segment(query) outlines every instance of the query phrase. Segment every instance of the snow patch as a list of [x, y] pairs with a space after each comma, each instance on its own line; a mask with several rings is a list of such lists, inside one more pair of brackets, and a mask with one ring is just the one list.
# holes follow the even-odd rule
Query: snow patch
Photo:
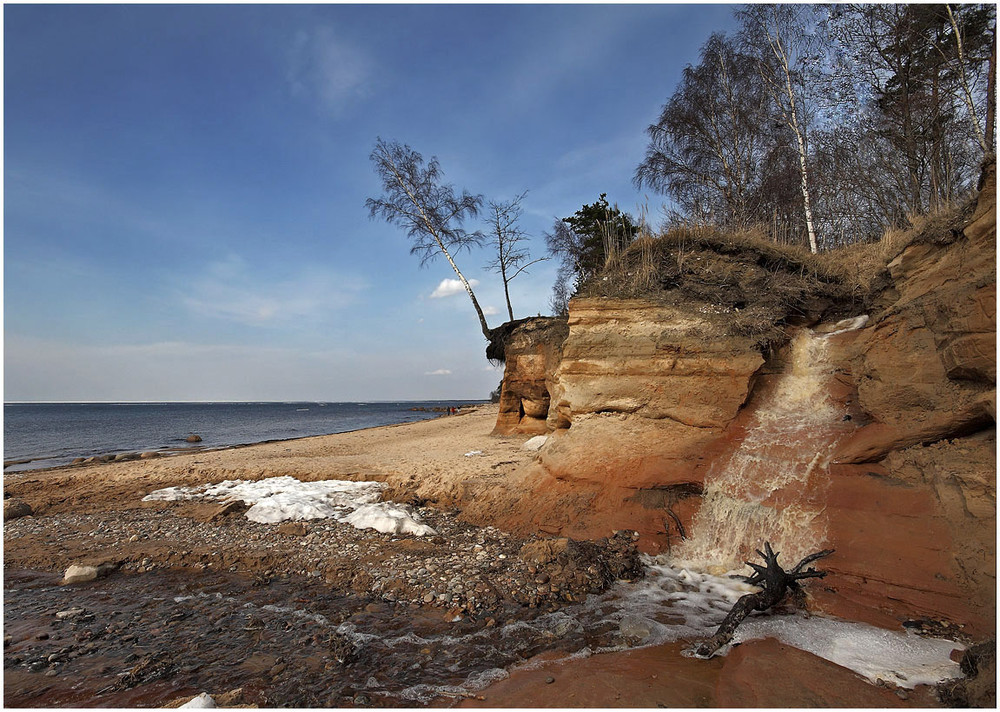
[[271, 524], [289, 520], [336, 519], [361, 529], [371, 528], [384, 533], [396, 534], [433, 535], [437, 532], [420, 521], [418, 516], [408, 507], [379, 501], [385, 484], [377, 482], [359, 482], [332, 480], [302, 482], [288, 475], [255, 481], [231, 480], [194, 487], [173, 487], [157, 490], [144, 497], [143, 501], [213, 500], [222, 502], [241, 501], [251, 506], [246, 513], [247, 519], [260, 523]]
[[[953, 649], [964, 649], [964, 645], [946, 639], [924, 638], [905, 631], [888, 630], [860, 623], [819, 616], [777, 615], [768, 613], [753, 615], [742, 622], [735, 632], [733, 643], [771, 637], [857, 672], [873, 683], [880, 679], [908, 689], [921, 684], [931, 685], [961, 675], [960, 666], [949, 657]], [[733, 576], [736, 571], [720, 576], [665, 564], [665, 559], [643, 558], [648, 567], [645, 579], [627, 584], [620, 584], [601, 596], [589, 597], [581, 607], [583, 615], [619, 625], [619, 630], [641, 628], [647, 635], [642, 638], [641, 648], [678, 640], [702, 640], [711, 636], [739, 598], [758, 589]]]
[[911, 688], [921, 684], [932, 685], [951, 678], [963, 677], [959, 664], [950, 659], [950, 653], [956, 649], [962, 650], [966, 646], [949, 640], [921, 637], [909, 632], [882, 629], [864, 624], [819, 617], [772, 616], [751, 618], [743, 622], [734, 635], [734, 642], [771, 637], [852, 670], [874, 683], [880, 680], [892, 683], [900, 687]]
[[361, 529], [371, 528], [386, 534], [412, 534], [416, 536], [437, 535], [437, 531], [421, 522], [408, 506], [385, 502], [362, 505], [353, 512], [339, 520]]
[[202, 693], [183, 704], [179, 708], [216, 708], [217, 706], [213, 698], [206, 693]]

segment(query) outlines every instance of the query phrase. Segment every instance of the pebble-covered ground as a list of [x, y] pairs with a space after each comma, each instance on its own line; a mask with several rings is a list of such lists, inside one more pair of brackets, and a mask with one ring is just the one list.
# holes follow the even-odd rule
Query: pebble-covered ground
[[262, 580], [285, 574], [322, 581], [341, 591], [375, 595], [388, 602], [432, 604], [474, 613], [506, 604], [548, 607], [580, 600], [586, 593], [604, 591], [617, 577], [634, 578], [642, 574], [631, 531], [595, 543], [545, 539], [542, 544], [512, 536], [492, 527], [479, 528], [459, 521], [453, 514], [422, 506], [415, 512], [439, 533], [434, 537], [391, 536], [328, 519], [265, 525], [247, 520], [236, 507], [214, 506], [201, 522], [184, 514], [206, 512], [206, 507], [164, 506], [160, 508], [137, 509], [101, 514], [66, 514], [50, 517], [24, 517], [5, 524], [5, 543], [8, 559], [24, 569], [59, 570], [75, 563], [108, 563], [123, 570], [140, 573], [174, 567], [242, 574]]
[[[632, 532], [621, 532], [601, 542], [521, 539], [491, 527], [479, 528], [458, 520], [455, 514], [421, 506], [413, 511], [439, 534], [427, 537], [389, 535], [328, 519], [265, 525], [247, 520], [239, 506], [157, 502], [156, 506], [97, 514], [62, 514], [46, 517], [27, 516], [5, 522], [5, 696], [16, 705], [163, 705], [183, 694], [207, 691], [219, 696], [240, 687], [232, 702], [273, 706], [405, 706], [466, 697], [469, 677], [488, 675], [545, 650], [558, 650], [562, 634], [558, 617], [538, 626], [522, 624], [608, 588], [616, 579], [642, 576]], [[71, 564], [101, 565], [102, 578], [84, 583], [60, 586], [61, 572]], [[578, 639], [565, 653], [585, 644]]]

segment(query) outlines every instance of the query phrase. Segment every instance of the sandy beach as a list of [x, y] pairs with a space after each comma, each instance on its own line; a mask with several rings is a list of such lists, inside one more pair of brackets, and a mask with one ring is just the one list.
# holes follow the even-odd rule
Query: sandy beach
[[[231, 704], [325, 706], [390, 706], [476, 704], [494, 707], [773, 705], [923, 706], [936, 704], [928, 688], [906, 691], [875, 687], [843, 668], [772, 641], [749, 642], [727, 658], [701, 662], [680, 656], [681, 643], [557, 662], [571, 650], [569, 627], [527, 633], [505, 660], [548, 659], [550, 664], [527, 667], [470, 695], [442, 679], [428, 688], [433, 645], [417, 643], [386, 671], [375, 660], [351, 659], [337, 635], [319, 636], [308, 617], [319, 615], [395, 631], [405, 618], [405, 639], [429, 641], [444, 630], [457, 642], [448, 655], [486, 655], [461, 648], [493, 628], [533, 620], [607, 589], [617, 577], [635, 577], [635, 544], [627, 531], [594, 545], [576, 545], [560, 558], [538, 558], [535, 540], [463, 521], [456, 507], [473, 487], [501, 485], [535, 455], [522, 447], [528, 436], [493, 437], [497, 406], [484, 406], [429, 421], [304, 439], [134, 461], [10, 474], [5, 477], [5, 497], [29, 504], [34, 515], [5, 521], [4, 568], [15, 589], [45, 593], [9, 601], [6, 607], [5, 692], [9, 705], [34, 706], [89, 704], [160, 706], [206, 691]], [[281, 476], [308, 482], [331, 479], [385, 482], [385, 498], [409, 505], [416, 516], [436, 531], [435, 537], [396, 536], [325, 520], [260, 525], [242, 516], [245, 509], [210, 501], [142, 501], [156, 489]], [[216, 631], [212, 661], [227, 660], [241, 674], [208, 674], [209, 663], [185, 664], [169, 656], [171, 642]], [[419, 681], [392, 695], [374, 695], [354, 678], [405, 677], [402, 659]], [[100, 566], [101, 579], [71, 586], [56, 585], [70, 565]], [[224, 614], [206, 604], [178, 610], [193, 595], [207, 601], [226, 591], [234, 609]], [[784, 665], [782, 680], [768, 681], [757, 668], [763, 664]], [[138, 592], [154, 601], [127, 618]], [[301, 608], [294, 621], [273, 617], [290, 605]], [[197, 580], [197, 594], [169, 597], [172, 585], [188, 592]], [[241, 619], [247, 607], [260, 612], [257, 618]], [[606, 633], [608, 643], [621, 639], [617, 629]]]

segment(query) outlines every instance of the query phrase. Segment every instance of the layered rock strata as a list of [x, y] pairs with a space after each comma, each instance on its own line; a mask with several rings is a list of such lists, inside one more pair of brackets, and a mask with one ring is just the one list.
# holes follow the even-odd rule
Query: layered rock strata
[[505, 346], [506, 367], [500, 395], [500, 410], [494, 431], [495, 435], [530, 434], [545, 434], [549, 428], [547, 424], [550, 409], [551, 393], [555, 383], [555, 372], [561, 361], [563, 343], [567, 333], [566, 319], [561, 317], [539, 317], [526, 320], [514, 329]]

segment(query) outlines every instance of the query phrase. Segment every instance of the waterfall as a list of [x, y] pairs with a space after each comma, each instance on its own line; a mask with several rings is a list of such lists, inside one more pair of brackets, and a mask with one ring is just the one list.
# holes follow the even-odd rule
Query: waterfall
[[677, 549], [677, 558], [691, 566], [725, 569], [741, 568], [744, 561], [756, 558], [753, 552], [769, 540], [783, 563], [792, 564], [809, 553], [822, 549], [828, 535], [825, 508], [829, 456], [849, 425], [843, 421], [843, 409], [829, 397], [835, 370], [827, 355], [829, 337], [846, 329], [835, 330], [831, 333], [821, 334], [802, 329], [792, 340], [790, 364], [748, 422], [747, 434], [731, 456], [716, 463], [705, 478], [703, 503], [695, 518], [690, 539]]

